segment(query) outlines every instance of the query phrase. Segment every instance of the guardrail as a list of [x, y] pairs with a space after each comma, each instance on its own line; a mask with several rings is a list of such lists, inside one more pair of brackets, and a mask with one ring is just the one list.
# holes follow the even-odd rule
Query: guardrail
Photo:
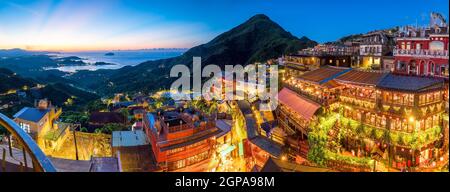
[[33, 161], [33, 166], [35, 171], [42, 172], [56, 172], [56, 168], [54, 167], [52, 163], [43, 152], [32, 138], [21, 128], [12, 120], [0, 113], [0, 125], [6, 128], [19, 142], [23, 146], [25, 150], [31, 157]]
[[432, 50], [414, 49], [394, 49], [394, 56], [415, 56], [433, 58], [440, 58], [447, 59], [449, 58], [449, 54], [447, 50]]

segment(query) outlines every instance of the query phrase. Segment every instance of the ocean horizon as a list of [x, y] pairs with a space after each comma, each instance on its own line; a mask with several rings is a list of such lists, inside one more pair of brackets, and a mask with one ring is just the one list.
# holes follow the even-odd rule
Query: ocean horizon
[[[118, 69], [127, 66], [135, 66], [144, 62], [174, 57], [182, 55], [187, 49], [145, 49], [143, 50], [124, 50], [102, 51], [88, 51], [66, 52], [51, 53], [47, 54], [58, 58], [75, 56], [81, 58], [84, 62], [92, 65], [76, 66], [66, 66], [51, 68], [47, 68], [47, 70], [56, 69], [65, 72], [69, 72], [71, 73], [82, 70], [88, 70], [93, 71], [101, 69]], [[111, 65], [93, 65], [97, 62], [111, 63]], [[114, 53], [114, 55], [108, 56], [107, 53]]]

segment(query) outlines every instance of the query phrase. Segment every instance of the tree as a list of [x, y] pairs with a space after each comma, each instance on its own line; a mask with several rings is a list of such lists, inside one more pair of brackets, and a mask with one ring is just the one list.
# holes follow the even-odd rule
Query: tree
[[78, 112], [67, 112], [61, 117], [66, 123], [81, 124], [83, 125], [86, 124], [89, 118], [87, 114], [82, 113]]
[[117, 131], [122, 131], [127, 130], [127, 127], [123, 125], [114, 123], [109, 123], [111, 124], [106, 124], [102, 129], [102, 133], [108, 134], [112, 134], [112, 132]]
[[86, 107], [86, 110], [90, 112], [100, 111], [106, 109], [107, 109], [107, 106], [108, 105], [104, 104], [102, 100], [99, 99], [88, 103]]
[[128, 109], [124, 108], [120, 110], [120, 112], [124, 117], [128, 118], [130, 114], [129, 113]]
[[79, 130], [82, 132], [88, 132], [88, 129], [85, 127], [83, 127]]

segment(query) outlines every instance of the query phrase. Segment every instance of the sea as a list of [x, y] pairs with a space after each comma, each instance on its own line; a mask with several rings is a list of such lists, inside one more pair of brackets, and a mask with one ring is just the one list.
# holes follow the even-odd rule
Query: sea
[[[100, 69], [117, 69], [121, 68], [125, 66], [134, 66], [147, 61], [157, 60], [162, 59], [174, 57], [182, 55], [188, 49], [152, 49], [150, 50], [127, 50], [105, 51], [93, 51], [71, 52], [64, 52], [54, 53], [48, 54], [57, 57], [65, 57], [76, 56], [82, 59], [85, 63], [92, 64], [99, 62], [111, 63], [113, 65], [95, 65], [73, 66], [65, 66], [53, 68], [47, 68], [47, 70], [51, 69], [55, 69], [66, 72], [72, 73], [81, 70], [87, 70], [94, 71]], [[114, 53], [114, 55], [108, 56], [107, 53]]]

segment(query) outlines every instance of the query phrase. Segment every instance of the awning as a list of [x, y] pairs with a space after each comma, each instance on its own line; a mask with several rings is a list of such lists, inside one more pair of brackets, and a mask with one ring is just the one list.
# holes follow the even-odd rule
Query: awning
[[301, 96], [297, 94], [293, 91], [287, 88], [284, 88], [279, 92], [278, 97], [279, 102], [285, 105], [293, 110], [299, 114], [304, 118], [306, 119], [310, 119], [320, 107], [320, 105]]

